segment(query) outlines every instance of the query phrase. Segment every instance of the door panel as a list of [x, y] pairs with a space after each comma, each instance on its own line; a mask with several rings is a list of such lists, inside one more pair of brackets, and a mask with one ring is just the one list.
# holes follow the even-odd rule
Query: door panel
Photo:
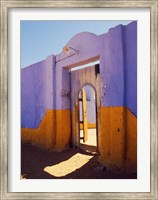
[[82, 87], [82, 93], [81, 91], [82, 95], [82, 113], [83, 117], [82, 115], [83, 119], [83, 142], [86, 142], [88, 140], [88, 136], [87, 123], [87, 112], [86, 97], [86, 93], [84, 89]]

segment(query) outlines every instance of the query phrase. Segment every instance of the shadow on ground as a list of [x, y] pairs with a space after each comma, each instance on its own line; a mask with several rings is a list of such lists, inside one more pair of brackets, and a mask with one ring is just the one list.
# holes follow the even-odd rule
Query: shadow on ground
[[[21, 175], [23, 179], [136, 179], [138, 175], [134, 174], [122, 173], [118, 170], [114, 170], [110, 171], [105, 168], [107, 167], [102, 166], [97, 160], [98, 155], [96, 154], [92, 154], [79, 149], [70, 149], [66, 151], [61, 153], [57, 153], [44, 150], [38, 148], [30, 144], [22, 144], [21, 147]], [[73, 156], [78, 153], [86, 155], [92, 155], [92, 158], [85, 164], [80, 168], [75, 170], [73, 172], [61, 177], [58, 177], [51, 175], [44, 171], [44, 168], [48, 166], [52, 166], [60, 163], [67, 160]]]

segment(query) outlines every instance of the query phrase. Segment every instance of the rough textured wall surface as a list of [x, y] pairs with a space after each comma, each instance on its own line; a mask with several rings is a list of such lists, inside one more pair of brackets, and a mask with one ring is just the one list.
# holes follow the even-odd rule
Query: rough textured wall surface
[[[131, 112], [128, 108], [124, 107], [101, 107], [100, 116], [100, 135], [101, 139], [99, 141], [99, 148], [100, 152], [99, 159], [101, 163], [107, 167], [112, 168], [118, 167], [122, 169], [134, 172], [138, 171], [137, 170], [137, 119]], [[126, 122], [125, 124], [125, 120], [126, 118]]]
[[124, 106], [124, 96], [125, 92], [124, 87], [124, 65], [123, 44], [123, 40], [122, 33], [123, 29], [122, 25], [121, 25], [109, 30], [109, 31], [105, 36], [103, 41], [104, 45], [104, 49], [101, 57], [104, 63], [101, 67], [101, 77], [103, 81], [103, 91], [102, 102], [102, 106]]
[[100, 161], [107, 166], [115, 166], [123, 168], [126, 167], [130, 170], [136, 171], [137, 165], [137, 99], [137, 24], [138, 23], [134, 22], [126, 26], [120, 25], [110, 30], [105, 36], [104, 44], [105, 50], [105, 55], [102, 54], [101, 58], [103, 65], [101, 65], [101, 77], [103, 81], [102, 104], [100, 111], [99, 147], [100, 155]]
[[61, 151], [65, 149], [69, 148], [70, 138], [70, 110], [47, 110], [45, 115], [38, 128], [22, 128], [22, 137], [21, 135], [22, 142], [29, 142], [39, 147], [44, 148], [55, 151]]
[[46, 112], [46, 110], [50, 109], [54, 109], [53, 102], [54, 100], [53, 95], [53, 72], [54, 60], [54, 56], [52, 55], [45, 60], [38, 63], [32, 65], [21, 70], [21, 127], [26, 128], [37, 128], [40, 124]]
[[132, 23], [131, 23], [127, 26], [124, 27], [124, 41], [125, 67], [125, 96], [126, 104], [125, 104], [136, 117], [137, 115], [137, 24], [138, 23], [134, 22]]
[[101, 54], [101, 77], [103, 81], [103, 87], [102, 106], [127, 106], [136, 117], [137, 115], [137, 22], [133, 22], [126, 26], [120, 25], [114, 28], [110, 29], [108, 33], [104, 35], [104, 50]]
[[[22, 142], [29, 142], [40, 147], [51, 149], [58, 151], [68, 148], [70, 140], [70, 98], [67, 93], [65, 97], [64, 86], [62, 92], [62, 97], [68, 99], [66, 105], [63, 110], [57, 110], [58, 104], [58, 95], [56, 98], [56, 94], [58, 94], [58, 82], [56, 81], [61, 81], [60, 85], [62, 85], [62, 80], [57, 74], [60, 69], [56, 69], [55, 60], [55, 56], [51, 55], [45, 60], [25, 68], [21, 70], [21, 116], [22, 138]], [[67, 83], [69, 75], [68, 77], [65, 72], [64, 76]], [[63, 84], [67, 90], [68, 84]]]

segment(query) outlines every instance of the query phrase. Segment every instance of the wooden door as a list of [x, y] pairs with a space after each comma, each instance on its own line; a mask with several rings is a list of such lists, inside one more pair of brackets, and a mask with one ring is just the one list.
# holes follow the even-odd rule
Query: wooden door
[[[80, 145], [80, 139], [83, 139], [80, 137], [80, 129], [79, 127], [81, 122], [82, 123], [83, 125], [83, 120], [80, 122], [79, 113], [78, 114], [80, 105], [82, 110], [82, 103], [79, 104], [79, 102], [82, 101], [82, 96], [80, 96], [80, 101], [78, 95], [79, 91], [82, 93], [82, 91], [81, 89], [85, 83], [88, 83], [92, 85], [96, 88], [97, 93], [97, 97], [96, 102], [97, 100], [97, 105], [100, 105], [100, 98], [102, 85], [101, 84], [100, 74], [97, 74], [96, 76], [96, 69], [95, 65], [93, 66], [92, 66], [78, 70], [71, 71], [71, 100], [72, 118], [72, 141], [73, 145], [78, 146]], [[98, 115], [98, 120], [99, 118], [99, 113]], [[85, 126], [83, 127], [86, 127], [86, 123]], [[84, 141], [86, 139], [85, 137]], [[87, 127], [88, 129], [88, 124]]]
[[83, 117], [82, 115], [83, 119], [83, 142], [86, 142], [88, 140], [88, 136], [87, 123], [87, 113], [86, 98], [86, 93], [84, 89], [82, 87], [82, 93], [81, 91], [82, 97], [82, 113]]

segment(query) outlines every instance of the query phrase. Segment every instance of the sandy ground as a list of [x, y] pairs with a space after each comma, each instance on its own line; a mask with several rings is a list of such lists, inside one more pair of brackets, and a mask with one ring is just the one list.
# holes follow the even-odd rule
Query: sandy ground
[[136, 178], [136, 174], [132, 174], [122, 173], [118, 170], [112, 171], [107, 170], [104, 166], [100, 165], [97, 159], [98, 155], [96, 154], [89, 153], [79, 149], [70, 149], [64, 152], [60, 153], [51, 152], [43, 150], [29, 144], [22, 144], [21, 149], [21, 177], [25, 179], [127, 179]]

